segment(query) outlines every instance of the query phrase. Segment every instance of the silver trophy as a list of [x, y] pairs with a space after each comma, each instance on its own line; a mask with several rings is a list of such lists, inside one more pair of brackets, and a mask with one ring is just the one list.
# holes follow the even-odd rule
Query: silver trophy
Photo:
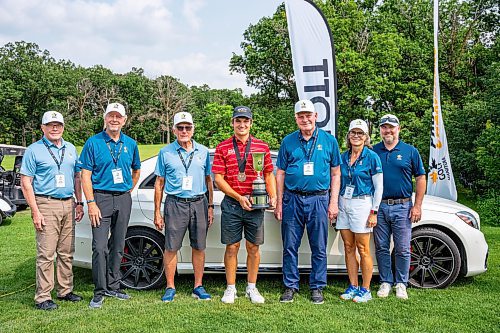
[[268, 194], [266, 188], [265, 180], [261, 177], [261, 173], [264, 167], [264, 160], [265, 152], [252, 152], [253, 164], [253, 168], [257, 173], [257, 178], [253, 181], [252, 186], [251, 200], [252, 202], [252, 209], [265, 209], [270, 206], [268, 202], [269, 200]]

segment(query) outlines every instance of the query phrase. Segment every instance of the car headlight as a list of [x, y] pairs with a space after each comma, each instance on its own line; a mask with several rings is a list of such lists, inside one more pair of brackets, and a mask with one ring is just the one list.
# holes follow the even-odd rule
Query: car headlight
[[474, 215], [469, 212], [465, 211], [460, 211], [456, 213], [457, 216], [467, 224], [472, 227], [476, 229], [479, 229], [479, 225], [478, 222], [474, 216]]

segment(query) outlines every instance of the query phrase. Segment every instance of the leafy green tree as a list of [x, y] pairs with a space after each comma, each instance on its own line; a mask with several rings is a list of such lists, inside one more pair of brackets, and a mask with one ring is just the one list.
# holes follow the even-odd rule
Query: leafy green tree
[[246, 80], [247, 84], [260, 90], [260, 94], [270, 103], [275, 102], [283, 97], [297, 100], [297, 93], [294, 86], [292, 60], [285, 14], [284, 5], [280, 5], [272, 18], [264, 17], [256, 24], [251, 26], [243, 33], [244, 41], [239, 45], [243, 51], [242, 55], [233, 54], [229, 65], [231, 72], [242, 73], [246, 75]]
[[204, 109], [204, 116], [197, 115], [194, 120], [195, 126], [194, 139], [198, 142], [203, 144], [208, 147], [215, 148], [217, 144], [231, 136], [233, 132], [231, 125], [233, 106], [229, 105], [222, 105], [215, 103], [208, 103]]
[[65, 92], [65, 70], [74, 66], [68, 62], [56, 62], [47, 50], [42, 51], [36, 44], [23, 42], [7, 43], [0, 51], [0, 90], [2, 90], [0, 104], [1, 125], [6, 134], [6, 140], [13, 143], [28, 144], [39, 138], [40, 134], [40, 121], [43, 113], [52, 107], [59, 105], [57, 101]]

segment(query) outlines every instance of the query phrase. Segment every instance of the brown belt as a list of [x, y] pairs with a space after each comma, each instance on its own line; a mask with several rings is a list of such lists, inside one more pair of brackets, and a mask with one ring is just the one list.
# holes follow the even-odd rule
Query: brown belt
[[382, 200], [382, 203], [385, 203], [389, 205], [401, 204], [406, 202], [411, 201], [411, 197], [407, 198], [393, 199], [388, 199]]

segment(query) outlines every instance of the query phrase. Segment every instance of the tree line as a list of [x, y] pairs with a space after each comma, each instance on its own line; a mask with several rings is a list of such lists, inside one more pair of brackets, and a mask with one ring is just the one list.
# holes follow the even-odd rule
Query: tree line
[[[232, 107], [243, 104], [253, 108], [255, 116], [254, 133], [268, 142], [272, 148], [278, 148], [282, 138], [296, 128], [292, 114], [293, 103], [297, 100], [284, 6], [280, 5], [272, 16], [262, 18], [244, 31], [240, 50], [230, 55], [229, 67], [232, 72], [245, 74], [248, 85], [256, 88], [258, 93], [245, 97], [240, 89], [212, 89], [208, 86], [189, 86], [166, 74], [156, 78], [147, 78], [142, 68], [132, 68], [128, 73], [118, 74], [100, 65], [84, 68], [66, 60], [57, 60], [36, 44], [23, 41], [9, 43], [0, 48], [0, 142], [27, 145], [40, 137], [39, 125], [42, 114], [47, 110], [61, 110], [67, 121], [65, 136], [77, 145], [102, 128], [102, 114], [108, 102], [122, 102], [130, 115], [125, 131], [139, 142], [147, 144], [171, 142], [172, 114], [182, 110], [192, 112], [196, 123], [195, 140], [212, 147], [232, 133], [229, 125]], [[342, 146], [349, 121], [358, 117], [369, 121], [374, 141], [378, 141], [377, 119], [385, 113], [395, 113], [402, 122], [402, 139], [418, 147], [427, 165], [431, 124], [433, 83], [433, 23], [432, 0], [332, 0], [315, 2], [325, 16], [333, 34], [338, 84], [339, 118], [339, 141]], [[448, 139], [452, 166], [457, 182], [485, 198], [479, 202], [499, 205], [500, 172], [496, 165], [499, 155], [500, 74], [499, 47], [497, 42], [499, 15], [498, 2], [493, 0], [442, 0], [440, 4], [439, 64], [442, 108]]]

